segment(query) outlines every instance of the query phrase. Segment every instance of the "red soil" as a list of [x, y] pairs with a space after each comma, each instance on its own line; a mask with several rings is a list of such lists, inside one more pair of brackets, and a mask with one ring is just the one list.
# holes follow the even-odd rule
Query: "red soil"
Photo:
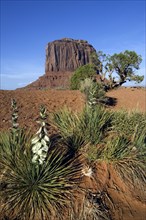
[[25, 127], [29, 129], [33, 129], [37, 126], [36, 122], [35, 122], [39, 115], [39, 108], [42, 104], [46, 107], [48, 112], [53, 112], [58, 110], [66, 106], [70, 107], [73, 111], [80, 111], [82, 108], [84, 103], [84, 99], [80, 92], [78, 91], [67, 91], [61, 90], [63, 91], [55, 90], [17, 90], [13, 91], [0, 91], [0, 104], [1, 108], [0, 117], [0, 130], [4, 130], [9, 128], [10, 126], [11, 114], [11, 99], [13, 98], [17, 101], [19, 109], [19, 122], [21, 127]]
[[116, 99], [117, 103], [114, 107], [115, 110], [121, 109], [125, 109], [129, 111], [133, 110], [137, 110], [142, 112], [146, 112], [146, 89], [142, 88], [136, 88], [124, 87], [126, 88], [121, 87], [121, 88], [111, 91], [107, 93], [108, 96]]
[[93, 177], [89, 178], [90, 177], [84, 177], [82, 187], [83, 187], [87, 190], [91, 191], [94, 193], [98, 193], [102, 192], [101, 198], [102, 198], [106, 205], [109, 210], [110, 211], [108, 211], [110, 215], [112, 220], [145, 220], [146, 214], [146, 185], [144, 186], [141, 185], [136, 183], [136, 181], [131, 184], [131, 183], [123, 179], [113, 164], [109, 164], [105, 162], [99, 162], [101, 161], [97, 162], [93, 165]]
[[[66, 106], [70, 108], [74, 111], [80, 111], [84, 105], [85, 101], [84, 96], [79, 91], [61, 90], [23, 90], [7, 91], [1, 90], [0, 93], [0, 130], [4, 130], [9, 128], [10, 126], [11, 115], [11, 111], [10, 107], [12, 98], [16, 99], [19, 109], [19, 122], [22, 127], [26, 127], [32, 129], [34, 129], [37, 125], [35, 122], [38, 116], [39, 112], [39, 108], [41, 104], [45, 105], [48, 111], [49, 112], [53, 112], [58, 110]], [[140, 111], [145, 112], [146, 110], [146, 89], [130, 88], [121, 88], [116, 90], [108, 92], [106, 96], [112, 97], [116, 102], [115, 106], [110, 107], [115, 110], [120, 109], [134, 110], [137, 109]]]
[[[82, 185], [85, 188], [95, 193], [100, 191], [104, 191], [105, 195], [105, 201], [109, 209], [109, 212], [113, 220], [144, 220], [146, 217], [146, 193], [145, 188], [141, 188], [137, 185], [135, 183], [129, 184], [121, 178], [112, 165], [108, 165], [105, 163], [99, 163], [94, 165], [94, 173], [93, 178], [84, 177]], [[19, 123], [21, 127], [25, 127], [29, 129], [36, 130], [37, 128], [36, 119], [38, 118], [39, 108], [41, 104], [45, 105], [49, 113], [56, 111], [60, 109], [64, 106], [68, 106], [74, 111], [81, 111], [84, 105], [85, 101], [84, 96], [78, 91], [50, 90], [26, 90], [4, 91], [1, 90], [0, 93], [0, 131], [6, 130], [10, 127], [11, 113], [10, 107], [11, 99], [15, 98], [18, 104], [19, 110]], [[116, 101], [115, 106], [110, 107], [114, 110], [123, 108], [130, 111], [136, 109], [143, 112], [146, 112], [146, 90], [139, 88], [121, 88], [116, 90], [108, 92], [109, 97], [115, 98]]]

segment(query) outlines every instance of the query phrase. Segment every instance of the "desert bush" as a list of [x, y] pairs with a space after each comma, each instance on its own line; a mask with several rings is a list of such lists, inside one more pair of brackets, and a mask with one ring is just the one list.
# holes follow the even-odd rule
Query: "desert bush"
[[122, 134], [126, 137], [132, 139], [133, 135], [138, 136], [142, 133], [145, 133], [146, 136], [146, 114], [141, 112], [135, 111], [128, 113], [127, 111], [123, 110], [122, 110], [114, 113], [112, 121], [112, 131], [113, 131], [117, 132], [118, 136], [120, 133], [120, 135]]
[[146, 172], [145, 174], [146, 166], [146, 146], [145, 148], [140, 146], [136, 147], [129, 139], [124, 136], [120, 136], [116, 135], [117, 136], [111, 136], [106, 138], [102, 144], [102, 145], [93, 146], [93, 152], [91, 148], [87, 149], [86, 155], [90, 162], [91, 161], [96, 161], [100, 160], [104, 161], [109, 164], [112, 164], [117, 172], [125, 182], [129, 183], [141, 189], [145, 189], [146, 183]]
[[1, 207], [0, 212], [1, 219], [8, 218], [12, 220], [16, 219], [23, 220], [31, 220], [38, 219], [43, 220], [47, 219], [53, 220], [62, 218], [66, 210], [70, 209], [70, 203], [74, 190], [78, 191], [77, 184], [81, 176], [82, 164], [80, 155], [70, 159], [70, 154], [68, 154], [67, 148], [63, 148], [58, 142], [52, 149], [50, 140], [49, 140], [45, 126], [46, 112], [45, 108], [41, 107], [40, 113], [41, 119], [40, 123], [41, 125], [39, 130], [34, 138], [32, 139], [28, 136], [23, 134], [17, 125], [9, 134], [0, 134], [0, 152], [1, 156], [0, 163], [0, 184]]
[[59, 130], [62, 137], [66, 144], [75, 151], [77, 151], [82, 148], [89, 143], [92, 144], [96, 144], [100, 142], [103, 138], [110, 124], [112, 113], [108, 111], [104, 108], [101, 106], [97, 105], [95, 109], [94, 110], [87, 105], [81, 114], [77, 114], [66, 109], [56, 113], [54, 113], [53, 118], [53, 122]]
[[32, 163], [32, 155], [31, 151], [28, 151], [24, 154], [21, 150], [17, 150], [14, 154], [8, 154], [7, 150], [3, 148], [1, 153], [2, 157], [0, 163], [7, 171], [3, 173], [3, 180], [5, 181], [5, 185], [1, 189], [2, 206], [1, 215], [2, 217], [5, 213], [11, 219], [15, 219], [16, 217], [19, 219], [59, 219], [59, 216], [63, 215], [62, 208], [69, 206], [70, 197], [77, 182], [80, 175], [81, 167], [81, 163], [78, 158], [71, 160], [67, 160], [67, 155], [66, 151], [62, 152], [60, 147], [56, 145], [56, 148], [48, 152], [47, 158], [44, 164], [36, 167], [36, 164]]
[[80, 117], [81, 117], [81, 132], [82, 130], [84, 134], [91, 144], [97, 144], [101, 141], [103, 140], [103, 139], [106, 135], [107, 130], [109, 129], [112, 117], [112, 113], [103, 107], [99, 105], [98, 105], [94, 108], [96, 109], [93, 109], [88, 106], [85, 107]]
[[95, 82], [91, 79], [90, 78], [86, 78], [85, 80], [81, 82], [80, 87], [80, 91], [84, 93], [86, 97], [86, 102], [92, 107], [98, 104], [106, 104], [107, 100], [106, 95], [105, 97], [105, 92], [103, 87], [102, 84]]
[[62, 138], [62, 141], [68, 146], [71, 151], [71, 152], [75, 153], [79, 149], [87, 144], [87, 141], [85, 137], [83, 132], [82, 132], [80, 127], [81, 123], [81, 121], [79, 115], [67, 108], [66, 108], [54, 113], [52, 117], [52, 124], [56, 126]]
[[81, 81], [85, 80], [87, 78], [94, 78], [94, 77], [96, 74], [96, 70], [95, 65], [91, 64], [86, 64], [86, 65], [79, 67], [74, 73], [71, 78], [70, 84], [70, 88], [74, 90], [78, 90], [80, 87], [80, 85]]
[[99, 193], [98, 195], [90, 192], [88, 192], [86, 196], [83, 198], [82, 207], [79, 207], [80, 210], [79, 211], [77, 215], [74, 214], [73, 219], [84, 220], [109, 220], [111, 219], [109, 214], [107, 208], [101, 198], [101, 196]]
[[[105, 135], [103, 135], [99, 142], [94, 142], [86, 148], [86, 155], [89, 161], [93, 161], [102, 160], [107, 161], [107, 163], [113, 163], [122, 176], [127, 179], [131, 181], [131, 183], [139, 180], [141, 184], [146, 184], [146, 176], [145, 172], [146, 166], [146, 121], [145, 114], [138, 112], [132, 112], [131, 114], [125, 111], [117, 111], [110, 115], [110, 123], [107, 123], [107, 127], [105, 130]], [[98, 135], [98, 131], [95, 130], [95, 134], [91, 132], [91, 139], [94, 140], [94, 136]], [[97, 121], [96, 120], [92, 115], [93, 121]]]

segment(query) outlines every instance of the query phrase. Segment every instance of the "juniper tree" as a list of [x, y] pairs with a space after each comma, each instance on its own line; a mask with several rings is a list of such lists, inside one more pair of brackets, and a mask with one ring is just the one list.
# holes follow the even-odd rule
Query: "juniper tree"
[[[116, 53], [111, 56], [107, 55], [106, 57], [101, 51], [99, 55], [97, 52], [97, 56], [100, 61], [101, 59], [101, 65], [97, 66], [97, 67], [102, 78], [103, 84], [106, 90], [113, 89], [113, 88], [121, 86], [123, 84], [128, 81], [133, 81], [137, 83], [143, 82], [144, 76], [140, 76], [136, 74], [136, 70], [137, 70], [141, 67], [139, 67], [142, 61], [142, 59], [141, 55], [139, 55], [134, 51], [129, 51], [127, 50], [118, 54]], [[104, 83], [104, 80], [106, 77], [108, 73], [108, 82]]]

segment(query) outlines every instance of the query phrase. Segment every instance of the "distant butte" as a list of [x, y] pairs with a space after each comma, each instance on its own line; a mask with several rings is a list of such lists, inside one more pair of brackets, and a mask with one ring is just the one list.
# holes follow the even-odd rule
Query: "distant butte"
[[91, 60], [90, 55], [94, 52], [96, 51], [93, 46], [89, 44], [86, 40], [76, 40], [69, 38], [62, 38], [64, 39], [56, 40], [47, 44], [46, 51], [45, 73], [43, 76], [39, 77], [39, 79], [35, 81], [24, 88], [34, 88], [38, 89], [47, 88], [67, 88], [69, 85], [70, 78], [74, 71], [79, 67], [86, 64], [91, 63]]

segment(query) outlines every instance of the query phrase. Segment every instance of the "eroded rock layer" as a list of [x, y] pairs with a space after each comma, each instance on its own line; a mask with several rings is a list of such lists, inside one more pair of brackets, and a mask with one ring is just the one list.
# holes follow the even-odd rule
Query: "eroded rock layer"
[[70, 78], [74, 71], [79, 67], [87, 64], [92, 62], [91, 59], [91, 54], [96, 51], [95, 50], [92, 45], [90, 45], [87, 41], [83, 40], [76, 40], [68, 38], [62, 38], [64, 39], [54, 41], [49, 43], [48, 44], [46, 48], [46, 55], [45, 70], [45, 74], [39, 78], [39, 79], [32, 83], [27, 86], [27, 88], [39, 88], [37, 89], [46, 88], [53, 88], [57, 87], [62, 88], [67, 88], [69, 85]]
[[52, 71], [68, 71], [72, 72], [73, 71], [77, 68], [88, 63], [91, 63], [91, 55], [95, 50], [92, 45], [90, 45], [87, 41], [81, 40], [76, 40], [65, 38], [63, 39], [54, 41], [50, 43], [48, 43], [46, 50], [46, 65], [45, 69], [46, 73]]

